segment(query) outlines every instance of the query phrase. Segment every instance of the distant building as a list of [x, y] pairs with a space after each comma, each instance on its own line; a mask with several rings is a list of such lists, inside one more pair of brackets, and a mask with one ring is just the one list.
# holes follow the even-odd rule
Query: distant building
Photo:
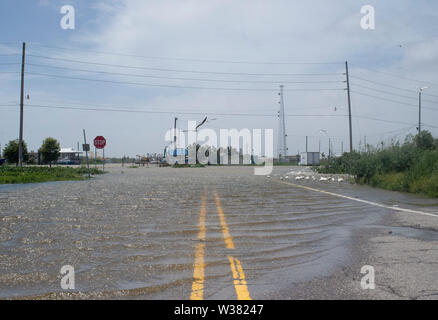
[[298, 164], [300, 160], [300, 155], [288, 155], [290, 156], [285, 156], [285, 160], [286, 158], [289, 162], [290, 163], [294, 164]]
[[61, 148], [60, 152], [60, 156], [58, 160], [59, 165], [60, 164], [80, 164], [80, 155], [84, 152], [76, 150], [72, 148]]
[[320, 163], [320, 153], [318, 152], [302, 152], [300, 156], [300, 165], [308, 165], [306, 166], [319, 165]]
[[300, 155], [287, 155], [289, 156], [285, 156], [280, 159], [276, 158], [274, 158], [274, 164], [288, 164], [295, 165], [299, 163], [300, 159]]

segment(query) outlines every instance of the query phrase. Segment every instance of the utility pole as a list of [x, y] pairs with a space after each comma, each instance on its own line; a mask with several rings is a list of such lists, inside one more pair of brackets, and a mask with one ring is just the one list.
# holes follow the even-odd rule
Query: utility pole
[[286, 138], [287, 137], [285, 127], [284, 103], [283, 90], [284, 86], [280, 84], [280, 94], [279, 92], [280, 100], [279, 121], [278, 142], [278, 149], [279, 161], [281, 161], [281, 159], [286, 157], [287, 153], [287, 149]]
[[350, 152], [354, 151], [353, 150], [352, 131], [352, 125], [351, 106], [350, 87], [349, 79], [348, 62], [348, 61], [345, 62], [346, 74], [347, 94], [348, 101], [348, 105], [349, 123], [349, 132], [350, 148]]
[[418, 133], [421, 134], [421, 100], [422, 92], [420, 89], [419, 94], [419, 113], [418, 128]]
[[21, 86], [20, 107], [20, 121], [19, 142], [19, 147], [18, 164], [21, 168], [22, 166], [23, 154], [23, 123], [24, 101], [24, 79], [25, 57], [25, 52], [26, 44], [27, 43], [23, 42], [22, 51], [22, 55], [21, 76]]
[[428, 88], [429, 87], [423, 87], [419, 89], [419, 112], [418, 129], [418, 133], [421, 134], [421, 109], [422, 91]]
[[367, 145], [366, 136], [364, 136], [364, 146], [366, 154], [368, 150], [367, 148]]
[[308, 136], [306, 136], [306, 154], [308, 151]]
[[342, 155], [344, 153], [343, 149], [344, 151], [343, 145], [343, 141], [341, 141], [341, 153]]

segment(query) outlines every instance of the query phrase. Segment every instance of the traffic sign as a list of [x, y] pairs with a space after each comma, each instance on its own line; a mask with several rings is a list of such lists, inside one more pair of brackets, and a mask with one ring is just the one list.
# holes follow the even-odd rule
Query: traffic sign
[[97, 136], [94, 140], [94, 146], [98, 149], [103, 149], [106, 145], [106, 139], [102, 136]]

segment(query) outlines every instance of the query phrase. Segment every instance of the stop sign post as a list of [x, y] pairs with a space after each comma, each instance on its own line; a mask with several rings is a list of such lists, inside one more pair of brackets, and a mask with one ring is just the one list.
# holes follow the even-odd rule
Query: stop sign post
[[[104, 149], [106, 145], [106, 139], [102, 136], [97, 136], [94, 140], [94, 145], [96, 149], [103, 149], [103, 171], [104, 169], [104, 164], [105, 158], [104, 153]], [[96, 159], [96, 154], [95, 157]]]

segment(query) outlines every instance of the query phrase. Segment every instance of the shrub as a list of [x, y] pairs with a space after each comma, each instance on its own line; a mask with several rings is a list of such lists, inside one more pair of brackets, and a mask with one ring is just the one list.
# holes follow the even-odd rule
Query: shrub
[[344, 154], [340, 157], [336, 158], [323, 159], [321, 162], [321, 167], [316, 170], [321, 173], [347, 173], [355, 176], [356, 182], [369, 184], [373, 186], [392, 190], [419, 193], [431, 196], [438, 197], [438, 145], [429, 132], [425, 131], [413, 138], [408, 137], [402, 145], [395, 143], [384, 149], [376, 149], [366, 153], [353, 152]]

